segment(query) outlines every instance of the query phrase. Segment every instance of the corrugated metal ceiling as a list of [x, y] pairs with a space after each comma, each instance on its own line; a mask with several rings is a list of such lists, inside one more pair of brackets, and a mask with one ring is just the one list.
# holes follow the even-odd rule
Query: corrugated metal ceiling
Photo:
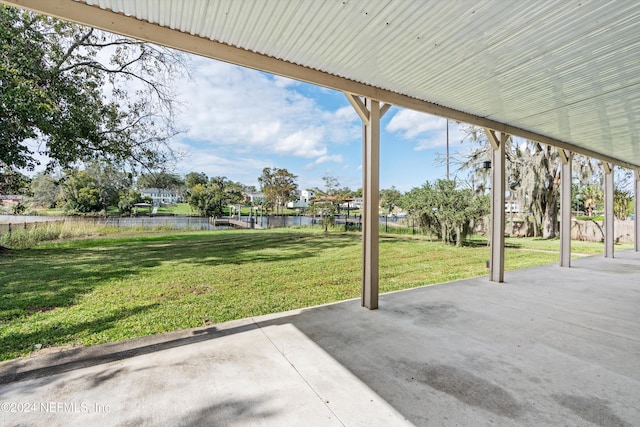
[[638, 136], [640, 109], [640, 3], [636, 0], [605, 1], [567, 0], [524, 1], [488, 0], [483, 1], [401, 0], [290, 0], [86, 0], [85, 3], [167, 27], [430, 102], [534, 132], [640, 165], [640, 142]]

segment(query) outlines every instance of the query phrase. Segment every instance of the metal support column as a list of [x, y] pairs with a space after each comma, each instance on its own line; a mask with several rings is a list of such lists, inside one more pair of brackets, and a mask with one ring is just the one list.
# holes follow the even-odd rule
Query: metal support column
[[634, 247], [636, 252], [640, 252], [640, 169], [636, 169], [634, 172], [635, 179], [634, 182], [634, 208]]
[[363, 198], [364, 204], [363, 208], [362, 281], [362, 306], [372, 310], [378, 308], [379, 285], [379, 173], [380, 151], [380, 119], [390, 107], [389, 103], [381, 105], [379, 101], [366, 98], [363, 100], [359, 97], [349, 93], [345, 93], [347, 98], [363, 122]]
[[560, 232], [560, 267], [570, 267], [571, 263], [571, 208], [572, 174], [572, 153], [560, 148], [558, 150], [562, 161], [561, 170], [561, 204], [560, 209], [561, 213]]
[[604, 215], [605, 229], [605, 258], [614, 258], [614, 165], [607, 162], [603, 162], [604, 172], [604, 197], [605, 211]]
[[509, 135], [488, 129], [484, 129], [492, 146], [492, 176], [491, 199], [491, 228], [490, 245], [491, 249], [490, 258], [490, 280], [496, 282], [500, 283], [504, 281], [504, 240], [505, 218], [505, 146], [508, 139]]

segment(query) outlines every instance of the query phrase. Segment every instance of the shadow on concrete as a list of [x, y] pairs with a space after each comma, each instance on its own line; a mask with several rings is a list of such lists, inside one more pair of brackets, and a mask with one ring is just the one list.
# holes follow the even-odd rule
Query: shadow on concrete
[[637, 396], [640, 391], [640, 340], [637, 332], [640, 327], [636, 304], [640, 303], [640, 288], [637, 283], [640, 260], [637, 255], [626, 251], [615, 260], [592, 257], [575, 261], [572, 269], [544, 266], [509, 272], [509, 283], [495, 284], [483, 278], [469, 279], [440, 286], [409, 290], [382, 296], [379, 310], [369, 311], [359, 308], [356, 300], [305, 310], [298, 315], [257, 322], [262, 329], [287, 323], [292, 325], [415, 425], [492, 425], [582, 425], [585, 421], [600, 426], [623, 426], [640, 425], [640, 409], [637, 405]]
[[[0, 365], [0, 384], [5, 384], [51, 376], [75, 370], [148, 354], [178, 347], [190, 345], [200, 342], [246, 331], [258, 328], [255, 324], [249, 323], [234, 327], [222, 329], [215, 327], [210, 327], [164, 334], [114, 343], [87, 347], [80, 347], [62, 350], [56, 353], [41, 355], [34, 357], [5, 362]], [[108, 376], [94, 379], [96, 384], [108, 380]]]
[[260, 407], [265, 406], [265, 400], [261, 399], [247, 399], [243, 400], [233, 399], [227, 399], [192, 412], [178, 420], [167, 423], [167, 425], [184, 426], [214, 426], [223, 425], [227, 426], [240, 425], [246, 425], [259, 419], [263, 424], [266, 419], [275, 416], [275, 411]]

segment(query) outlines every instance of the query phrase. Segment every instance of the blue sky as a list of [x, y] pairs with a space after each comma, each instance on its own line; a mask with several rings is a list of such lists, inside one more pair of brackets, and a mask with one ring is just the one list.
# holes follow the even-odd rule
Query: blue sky
[[[172, 142], [174, 149], [185, 154], [176, 165], [176, 173], [204, 172], [209, 176], [221, 176], [250, 185], [257, 185], [257, 178], [264, 167], [285, 168], [297, 176], [300, 189], [323, 187], [322, 177], [326, 174], [337, 177], [341, 185], [356, 189], [361, 187], [362, 177], [361, 122], [343, 94], [339, 92], [208, 59], [193, 57], [191, 77], [176, 81], [176, 93], [183, 104], [178, 119], [180, 126], [188, 130]], [[381, 166], [380, 188], [388, 188], [394, 185], [403, 192], [426, 182], [445, 177], [445, 166], [436, 162], [437, 153], [444, 156], [446, 143], [446, 119], [392, 107], [383, 118], [381, 124]], [[454, 122], [450, 122], [450, 146], [452, 152], [465, 147], [460, 142], [464, 134]]]

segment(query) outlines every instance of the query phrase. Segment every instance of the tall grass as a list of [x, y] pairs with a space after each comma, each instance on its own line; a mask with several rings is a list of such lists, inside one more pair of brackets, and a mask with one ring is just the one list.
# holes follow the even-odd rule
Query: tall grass
[[379, 229], [380, 233], [392, 234], [405, 235], [425, 235], [422, 229], [418, 227], [408, 227], [392, 225], [387, 225], [383, 223], [379, 223]]
[[151, 228], [147, 227], [132, 227], [122, 228], [106, 225], [91, 221], [77, 220], [65, 220], [46, 222], [32, 223], [25, 226], [19, 225], [13, 227], [10, 232], [5, 228], [0, 236], [0, 245], [12, 249], [23, 249], [36, 246], [42, 242], [61, 240], [86, 239], [112, 235], [122, 235], [129, 234], [178, 230], [180, 229], [166, 224], [159, 225]]
[[22, 249], [35, 246], [41, 242], [65, 239], [84, 238], [97, 236], [101, 236], [118, 232], [114, 227], [107, 227], [87, 222], [82, 223], [75, 221], [53, 221], [51, 222], [32, 223], [27, 226], [18, 225], [0, 235], [0, 245], [10, 248], [17, 249]]

